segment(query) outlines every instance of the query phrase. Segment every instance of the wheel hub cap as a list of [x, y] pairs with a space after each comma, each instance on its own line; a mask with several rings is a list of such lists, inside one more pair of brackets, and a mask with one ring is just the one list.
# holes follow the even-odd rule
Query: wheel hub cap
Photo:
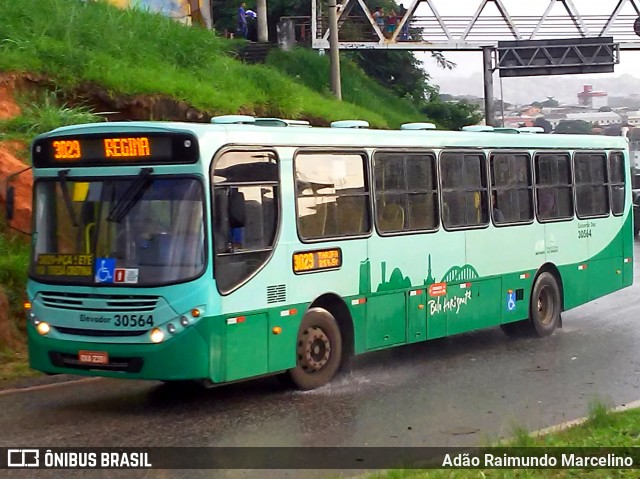
[[331, 345], [329, 339], [323, 330], [318, 327], [310, 327], [303, 332], [298, 344], [298, 360], [302, 368], [308, 371], [317, 371], [326, 365], [329, 359], [331, 351]]

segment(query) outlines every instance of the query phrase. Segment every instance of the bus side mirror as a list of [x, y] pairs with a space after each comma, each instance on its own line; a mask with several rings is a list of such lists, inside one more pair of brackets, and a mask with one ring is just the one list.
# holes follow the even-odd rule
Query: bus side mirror
[[7, 222], [12, 221], [14, 217], [15, 201], [15, 190], [14, 186], [8, 186], [6, 192], [6, 216]]
[[245, 226], [246, 222], [246, 211], [245, 198], [243, 193], [235, 189], [232, 189], [229, 194], [229, 224], [231, 228], [240, 228]]

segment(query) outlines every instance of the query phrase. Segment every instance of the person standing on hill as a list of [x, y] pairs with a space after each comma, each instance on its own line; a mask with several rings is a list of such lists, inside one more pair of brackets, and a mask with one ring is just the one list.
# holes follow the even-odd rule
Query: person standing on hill
[[384, 33], [385, 20], [384, 19], [384, 11], [382, 7], [378, 6], [375, 11], [373, 15], [375, 22], [382, 32]]
[[245, 7], [246, 6], [245, 2], [242, 2], [238, 10], [238, 34], [243, 38], [247, 38], [248, 29], [247, 26], [247, 21]]
[[258, 42], [257, 35], [257, 13], [250, 9], [246, 9], [247, 30], [247, 34], [246, 38], [253, 42]]

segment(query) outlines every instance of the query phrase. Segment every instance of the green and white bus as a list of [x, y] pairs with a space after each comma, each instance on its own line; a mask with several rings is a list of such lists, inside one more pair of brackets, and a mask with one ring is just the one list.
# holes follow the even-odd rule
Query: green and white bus
[[150, 122], [106, 123], [61, 128], [38, 137], [33, 144], [34, 199], [32, 251], [26, 308], [30, 365], [37, 371], [170, 381], [201, 380], [217, 384], [285, 372], [299, 388], [310, 389], [326, 384], [353, 355], [500, 325], [507, 334], [527, 332], [547, 337], [561, 324], [561, 312], [633, 284], [633, 246], [628, 144], [623, 137], [544, 135], [521, 131], [440, 131], [427, 124], [408, 124], [395, 131], [371, 130], [363, 121], [337, 121], [329, 128], [317, 128], [300, 121], [231, 116], [214, 118], [211, 124]]

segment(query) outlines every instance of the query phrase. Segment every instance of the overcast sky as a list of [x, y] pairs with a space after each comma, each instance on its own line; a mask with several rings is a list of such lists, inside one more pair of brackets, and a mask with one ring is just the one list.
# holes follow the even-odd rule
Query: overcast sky
[[[438, 84], [443, 93], [452, 92], [458, 94], [462, 93], [455, 86], [460, 78], [466, 78], [482, 72], [482, 52], [444, 52], [445, 57], [457, 64], [456, 68], [450, 71], [441, 69], [432, 59], [429, 52], [415, 52], [417, 58], [423, 62], [434, 83]], [[610, 78], [628, 74], [639, 77], [638, 84], [638, 93], [640, 93], [640, 52], [632, 51], [620, 51], [620, 64], [615, 65], [615, 73], [595, 75], [589, 75], [589, 78]], [[431, 0], [442, 16], [454, 15], [459, 16], [472, 17], [480, 4], [481, 0]], [[513, 16], [534, 16], [541, 17], [549, 4], [551, 0], [502, 0], [509, 14]], [[609, 16], [614, 10], [619, 0], [572, 0], [580, 14]], [[415, 13], [416, 16], [433, 15], [426, 2], [422, 2]], [[497, 16], [499, 14], [493, 2], [489, 2], [483, 11], [483, 15]], [[550, 15], [560, 15], [566, 12], [561, 2], [556, 2]], [[631, 0], [627, 0], [625, 7], [621, 13], [626, 15], [634, 14]], [[496, 96], [499, 96], [499, 83], [497, 73], [494, 78]], [[507, 78], [502, 80], [505, 91], [514, 79]], [[477, 94], [483, 92], [481, 83], [477, 90], [467, 92], [471, 94]]]
[[[482, 72], [482, 52], [457, 52], [449, 51], [443, 52], [446, 58], [457, 64], [456, 68], [452, 70], [445, 70], [439, 67], [431, 57], [430, 52], [415, 52], [417, 58], [421, 60], [424, 64], [426, 69], [436, 83], [444, 87], [449, 82], [453, 82], [457, 78], [464, 77], [468, 77], [474, 74]], [[634, 51], [620, 51], [620, 64], [614, 66], [615, 73], [600, 74], [596, 75], [591, 74], [590, 77], [599, 77], [603, 78], [619, 76], [623, 74], [630, 74], [634, 76], [640, 77], [640, 52]], [[507, 78], [502, 81], [508, 81]]]

